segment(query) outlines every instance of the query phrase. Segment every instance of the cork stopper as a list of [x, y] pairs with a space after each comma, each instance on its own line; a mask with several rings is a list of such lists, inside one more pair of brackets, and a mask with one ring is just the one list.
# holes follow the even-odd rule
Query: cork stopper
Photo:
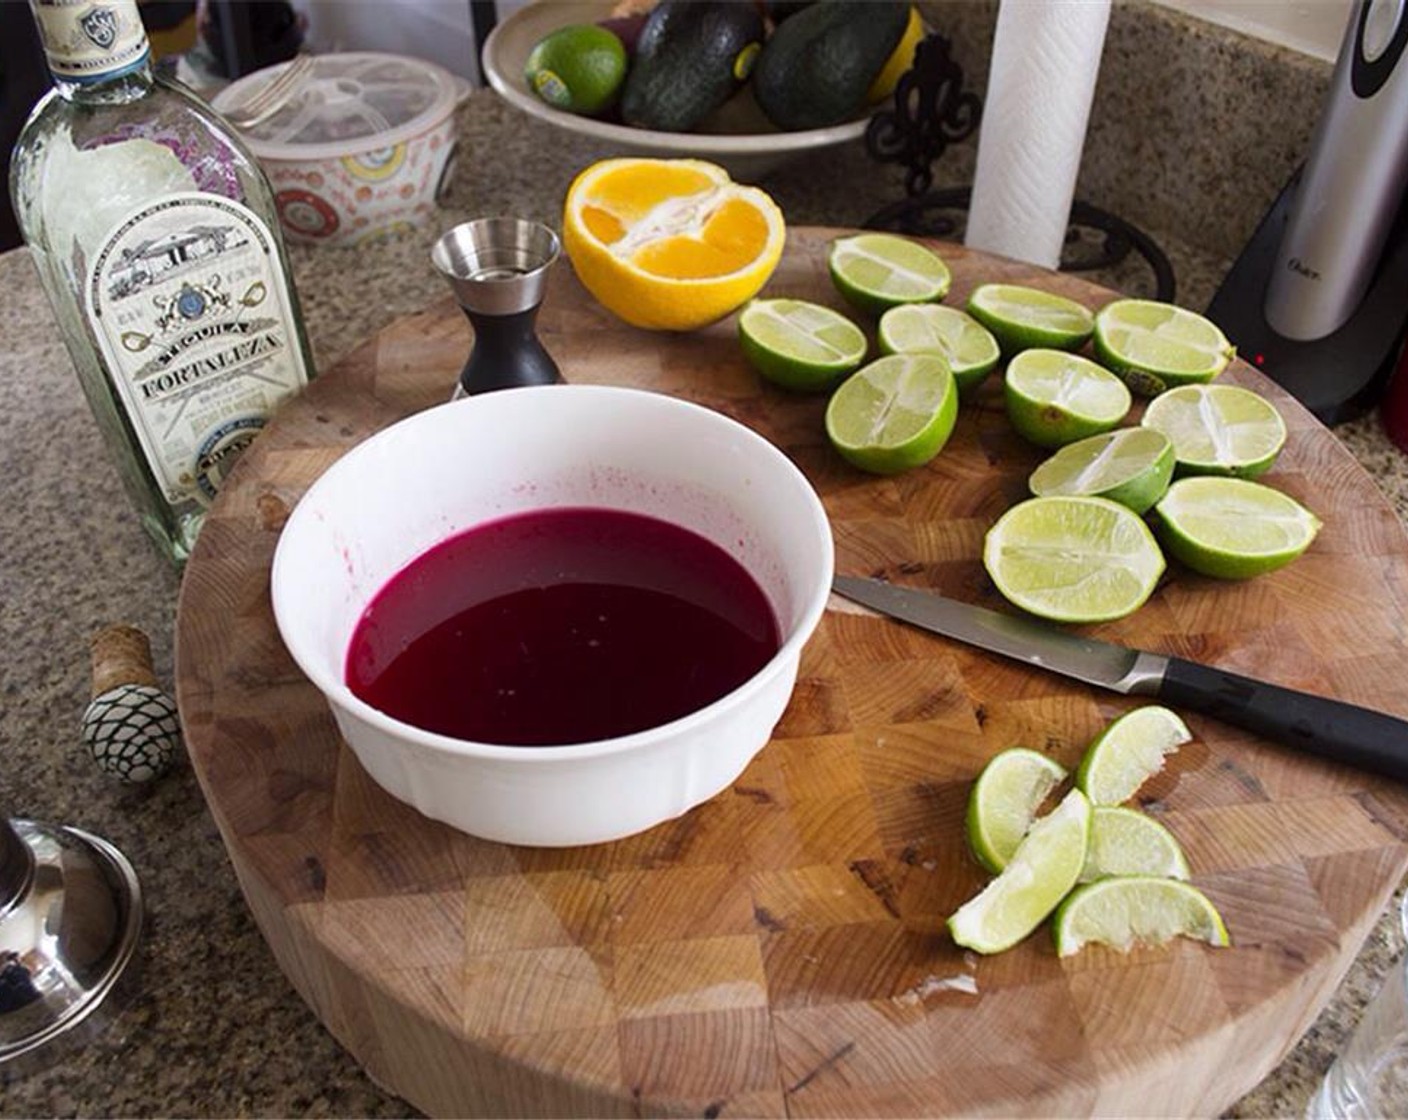
[[147, 636], [139, 629], [125, 625], [114, 625], [102, 629], [95, 634], [90, 643], [92, 671], [92, 686], [91, 695], [95, 698], [121, 685], [134, 684], [158, 688], [158, 681], [153, 668], [151, 649]]

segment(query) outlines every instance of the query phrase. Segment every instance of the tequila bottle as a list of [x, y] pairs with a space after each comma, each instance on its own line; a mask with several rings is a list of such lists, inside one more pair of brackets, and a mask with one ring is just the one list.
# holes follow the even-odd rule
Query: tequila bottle
[[148, 43], [135, 0], [30, 0], [55, 84], [34, 109], [13, 151], [10, 186], [14, 208], [90, 407], [144, 526], [177, 564], [184, 562], [220, 482], [278, 405], [307, 383], [312, 367], [270, 187], [260, 167], [231, 127], [190, 92], [153, 74]]

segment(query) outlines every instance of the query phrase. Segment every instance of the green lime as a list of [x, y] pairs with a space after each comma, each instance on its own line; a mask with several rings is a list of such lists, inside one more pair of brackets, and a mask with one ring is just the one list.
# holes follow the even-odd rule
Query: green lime
[[1004, 377], [1004, 400], [1008, 416], [1015, 430], [1030, 442], [1042, 447], [1057, 447], [1113, 429], [1125, 416], [1133, 403], [1129, 390], [1118, 377], [1086, 358], [1057, 349], [1034, 348], [1021, 351], [1008, 362]]
[[1094, 805], [1118, 805], [1132, 798], [1145, 781], [1163, 768], [1166, 755], [1193, 738], [1182, 718], [1168, 708], [1158, 705], [1146, 705], [1127, 712], [1108, 725], [1087, 748], [1076, 776], [1076, 782]]
[[1091, 942], [1101, 943], [1125, 952], [1137, 945], [1161, 945], [1176, 936], [1190, 937], [1221, 948], [1230, 944], [1229, 934], [1218, 911], [1202, 892], [1188, 883], [1173, 879], [1142, 876], [1107, 878], [1080, 886], [1060, 905], [1052, 928], [1058, 956], [1072, 955]]
[[1141, 421], [1143, 426], [1163, 432], [1171, 440], [1180, 473], [1228, 475], [1252, 479], [1271, 467], [1285, 442], [1288, 433], [1282, 417], [1272, 404], [1252, 391], [1232, 385], [1190, 385], [1170, 389], [1150, 402]]
[[1262, 484], [1241, 479], [1208, 476], [1184, 478], [1174, 483], [1155, 507], [1160, 536], [1170, 555], [1199, 574], [1226, 579], [1248, 578], [1275, 570], [1297, 558], [1315, 538], [1322, 524], [1318, 517], [1290, 496]]
[[1027, 748], [1015, 747], [1000, 752], [987, 763], [970, 792], [966, 820], [967, 837], [974, 856], [989, 871], [1000, 873], [1007, 865], [1030, 828], [1043, 801], [1067, 775], [1065, 768], [1047, 756]]
[[883, 356], [853, 373], [833, 394], [825, 414], [826, 432], [833, 446], [847, 461], [864, 470], [880, 474], [892, 474], [927, 463], [943, 449], [955, 425], [958, 405], [957, 387], [946, 360], [937, 353]]
[[964, 311], [935, 303], [901, 304], [885, 312], [878, 322], [877, 337], [881, 354], [931, 352], [943, 354], [948, 360], [961, 392], [981, 382], [998, 364], [1000, 353], [996, 340], [989, 331]]
[[950, 269], [935, 253], [916, 242], [896, 235], [881, 233], [863, 233], [833, 240], [828, 251], [828, 267], [835, 286], [846, 299], [861, 310], [877, 315], [899, 304], [939, 301], [948, 292], [951, 281]]
[[1100, 497], [1054, 496], [1031, 498], [1010, 508], [986, 534], [983, 564], [999, 591], [1013, 604], [1033, 614], [1058, 621], [1083, 623], [1122, 618], [1144, 604], [1165, 569], [1165, 560], [1149, 528], [1140, 517], [1123, 505]]
[[1104, 305], [1095, 317], [1094, 343], [1097, 359], [1126, 380], [1139, 394], [1152, 397], [1172, 386], [1210, 381], [1223, 371], [1235, 355], [1235, 349], [1219, 328], [1203, 316], [1165, 302], [1123, 298]]
[[786, 388], [801, 391], [827, 390], [858, 368], [865, 356], [868, 344], [865, 334], [846, 317], [827, 307], [796, 299], [755, 299], [746, 306], [738, 320], [740, 342], [746, 357], [764, 378]]
[[1092, 808], [1080, 790], [1071, 790], [1053, 812], [1036, 820], [1003, 871], [948, 919], [948, 927], [955, 943], [985, 954], [1006, 950], [1027, 936], [1051, 913], [1077, 881], [1086, 859]]
[[1092, 814], [1090, 843], [1080, 881], [1086, 882], [1117, 875], [1144, 875], [1186, 880], [1190, 877], [1190, 869], [1177, 840], [1165, 826], [1153, 818], [1134, 809], [1116, 806], [1094, 806]]
[[1173, 445], [1163, 433], [1149, 428], [1135, 427], [1118, 429], [1066, 445], [1038, 466], [1028, 479], [1028, 487], [1034, 496], [1083, 495], [1104, 497], [1126, 506], [1139, 515], [1146, 512], [1166, 493], [1175, 465]]
[[994, 334], [1004, 354], [1011, 355], [1030, 348], [1077, 350], [1090, 338], [1094, 320], [1090, 310], [1073, 300], [1035, 288], [999, 283], [988, 283], [975, 288], [969, 296], [967, 311]]
[[627, 70], [627, 54], [619, 37], [610, 30], [594, 24], [574, 24], [562, 27], [548, 34], [533, 47], [525, 63], [524, 77], [527, 84], [542, 100], [553, 107], [577, 114], [592, 115], [611, 107], [624, 81]]

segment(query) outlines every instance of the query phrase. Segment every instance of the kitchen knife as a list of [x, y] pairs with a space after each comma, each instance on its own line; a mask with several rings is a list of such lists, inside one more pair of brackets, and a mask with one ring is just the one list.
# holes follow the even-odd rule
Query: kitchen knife
[[838, 594], [887, 615], [941, 635], [1090, 684], [1124, 694], [1154, 697], [1171, 706], [1196, 710], [1294, 748], [1408, 782], [1408, 721], [1344, 702], [1289, 689], [1175, 657], [1136, 650], [1070, 633], [1033, 619], [1005, 614], [943, 597], [935, 592], [895, 585], [876, 579], [836, 576], [832, 587]]

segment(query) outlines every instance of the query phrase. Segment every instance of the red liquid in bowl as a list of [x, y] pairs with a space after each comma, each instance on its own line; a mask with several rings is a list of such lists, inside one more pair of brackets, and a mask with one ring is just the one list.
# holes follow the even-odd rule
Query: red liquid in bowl
[[376, 594], [354, 630], [347, 657], [346, 681], [355, 695], [387, 715], [425, 730], [479, 742], [530, 746], [589, 742], [652, 728], [700, 709], [741, 685], [770, 660], [780, 647], [780, 630], [767, 598], [747, 570], [721, 548], [691, 531], [650, 517], [613, 510], [566, 508], [529, 512], [475, 528], [440, 543], [410, 563]]

